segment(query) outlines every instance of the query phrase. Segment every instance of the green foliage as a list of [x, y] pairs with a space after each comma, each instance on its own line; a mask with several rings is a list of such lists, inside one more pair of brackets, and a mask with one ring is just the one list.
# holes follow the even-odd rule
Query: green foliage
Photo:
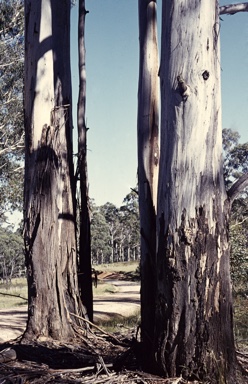
[[14, 36], [18, 33], [21, 28], [23, 24], [20, 20], [19, 16], [21, 12], [24, 5], [24, 1], [22, 0], [0, 0], [0, 38], [8, 36]]
[[113, 204], [108, 202], [100, 207], [92, 207], [92, 219], [91, 226], [92, 240], [91, 244], [92, 248], [93, 263], [111, 263], [115, 262], [137, 260], [140, 256], [139, 222], [138, 195], [133, 190], [124, 198], [122, 207], [118, 208]]
[[23, 272], [25, 267], [24, 264], [24, 259], [23, 240], [19, 233], [14, 233], [8, 229], [0, 228], [0, 277], [7, 282], [10, 283], [13, 276], [20, 276]]
[[248, 312], [248, 302], [247, 297], [241, 295], [237, 295], [235, 299], [234, 304], [234, 327], [236, 342], [238, 345], [239, 349], [245, 349], [248, 351], [248, 318], [247, 314]]
[[[230, 221], [230, 235], [231, 257], [231, 273], [233, 284], [234, 292], [241, 293], [248, 292], [248, 256], [247, 252], [248, 238], [248, 198], [247, 191], [245, 191], [233, 202], [232, 207]], [[223, 136], [224, 164], [224, 175], [227, 188], [228, 190], [235, 180], [243, 174], [248, 172], [248, 143], [240, 144], [239, 142], [240, 134], [229, 129], [223, 129]]]
[[0, 207], [0, 219], [4, 217], [4, 213], [9, 210], [22, 209], [23, 169], [22, 165], [24, 150], [24, 134], [23, 111], [23, 83], [24, 51], [24, 26], [23, 1], [19, 0], [6, 0], [0, 2], [0, 97], [1, 101], [0, 110]]
[[111, 254], [111, 246], [110, 248], [111, 237], [110, 237], [108, 224], [106, 220], [99, 207], [94, 206], [92, 207], [91, 230], [91, 243], [92, 261], [96, 264], [101, 263], [108, 262]]
[[228, 190], [230, 188], [233, 182], [243, 174], [248, 172], [248, 143], [241, 144], [239, 143], [240, 135], [236, 132], [229, 129], [223, 129], [223, 140], [224, 162], [224, 172], [225, 182]]
[[234, 283], [234, 289], [237, 291], [243, 290], [245, 287], [248, 292], [248, 266], [247, 243], [247, 229], [243, 228], [239, 225], [232, 227], [230, 232], [231, 252], [231, 271], [232, 279]]
[[247, 250], [248, 242], [248, 197], [241, 197], [235, 200], [232, 207], [230, 226], [230, 234], [231, 256], [231, 273], [233, 284], [234, 291], [237, 293], [248, 292], [248, 254]]
[[[121, 220], [124, 236], [124, 243], [126, 250], [127, 255], [125, 256], [128, 261], [131, 259], [131, 256], [127, 254], [132, 250], [138, 251], [139, 255], [140, 239], [140, 233], [139, 212], [138, 195], [133, 189], [123, 200], [124, 205], [120, 207]], [[135, 257], [132, 258], [135, 259]]]

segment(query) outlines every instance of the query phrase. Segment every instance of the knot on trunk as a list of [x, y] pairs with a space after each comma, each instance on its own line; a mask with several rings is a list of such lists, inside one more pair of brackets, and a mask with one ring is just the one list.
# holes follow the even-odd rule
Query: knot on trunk
[[185, 101], [188, 99], [188, 98], [190, 94], [190, 90], [188, 85], [186, 83], [181, 74], [177, 76], [178, 86], [178, 90], [184, 102]]

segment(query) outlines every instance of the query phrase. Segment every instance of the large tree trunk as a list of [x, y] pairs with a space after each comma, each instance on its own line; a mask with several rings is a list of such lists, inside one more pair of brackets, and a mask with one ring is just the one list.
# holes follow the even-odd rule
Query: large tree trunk
[[28, 325], [23, 339], [34, 339], [50, 337], [56, 339], [68, 339], [74, 335], [73, 325], [75, 320], [69, 316], [70, 311], [78, 315], [80, 306], [77, 276], [76, 259], [75, 211], [74, 200], [75, 190], [73, 173], [72, 150], [72, 137], [70, 51], [70, 0], [66, 1], [55, 0], [41, 1], [25, 0], [25, 7], [25, 121], [26, 143], [25, 174], [24, 230], [28, 279]]
[[162, 118], [161, 123], [161, 155], [158, 196], [158, 234], [156, 313], [154, 348], [153, 352], [157, 367], [157, 371], [168, 376], [177, 376], [181, 374], [187, 378], [198, 378], [213, 383], [234, 383], [235, 354], [232, 321], [232, 305], [227, 227], [229, 208], [229, 204], [225, 190], [222, 169], [222, 160], [220, 75], [219, 27], [218, 0], [172, 0], [163, 2], [162, 20], [161, 95]]
[[[159, 68], [158, 55], [156, 10], [157, 5], [156, 1], [144, 0], [139, 0], [139, 23], [140, 45], [138, 103], [138, 176], [141, 242], [141, 324], [142, 340], [147, 350], [151, 349], [151, 340], [153, 339], [154, 325], [155, 304], [154, 300], [155, 274], [156, 234], [156, 207], [159, 157], [158, 132], [159, 119], [158, 115], [159, 93], [159, 81], [158, 72]], [[143, 363], [147, 368], [149, 363], [149, 359]]]
[[88, 192], [87, 161], [87, 140], [86, 135], [87, 129], [85, 119], [86, 91], [85, 51], [85, 41], [84, 37], [85, 27], [85, 17], [86, 13], [84, 0], [79, 0], [79, 13], [78, 36], [79, 69], [79, 87], [78, 110], [78, 171], [80, 182], [80, 229], [79, 252], [79, 281], [82, 301], [86, 308], [89, 319], [93, 322], [93, 304], [92, 281], [92, 276], [90, 231], [89, 203]]

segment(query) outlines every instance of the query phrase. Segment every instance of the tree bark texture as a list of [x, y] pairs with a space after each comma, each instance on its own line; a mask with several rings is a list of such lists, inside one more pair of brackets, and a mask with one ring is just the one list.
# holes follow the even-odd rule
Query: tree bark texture
[[76, 263], [75, 205], [74, 201], [75, 191], [72, 156], [72, 121], [70, 55], [70, 1], [51, 0], [25, 0], [25, 7], [25, 114], [26, 152], [25, 163], [24, 232], [26, 252], [26, 262], [28, 277], [28, 322], [24, 339], [37, 339], [49, 337], [55, 339], [70, 339], [74, 334], [73, 326], [75, 320], [69, 316], [69, 311], [78, 314], [80, 307]]
[[80, 229], [79, 252], [79, 283], [82, 302], [86, 308], [89, 319], [93, 322], [93, 305], [92, 278], [91, 252], [90, 229], [89, 204], [88, 191], [87, 160], [87, 136], [86, 138], [87, 129], [85, 119], [86, 93], [86, 81], [85, 58], [85, 17], [86, 13], [84, 0], [79, 0], [79, 13], [78, 36], [79, 69], [79, 87], [78, 110], [78, 172], [80, 183]]
[[222, 167], [222, 140], [220, 82], [219, 21], [218, 0], [170, 0], [162, 3], [162, 43], [160, 76], [161, 84], [161, 152], [159, 176], [157, 234], [158, 240], [156, 305], [154, 347], [153, 353], [157, 371], [170, 377], [182, 375], [189, 379], [196, 378], [214, 383], [234, 383], [235, 353], [233, 331], [231, 286], [229, 266], [228, 228], [229, 202], [225, 191]]
[[[154, 329], [154, 322], [155, 306], [154, 297], [155, 275], [156, 235], [156, 210], [159, 156], [158, 132], [159, 120], [159, 79], [158, 75], [159, 65], [157, 35], [157, 6], [156, 1], [144, 0], [139, 0], [139, 50], [140, 54], [139, 63], [138, 108], [138, 178], [140, 219], [141, 235], [141, 304], [142, 340], [147, 349], [151, 348], [151, 342]], [[147, 362], [143, 363], [147, 366]]]

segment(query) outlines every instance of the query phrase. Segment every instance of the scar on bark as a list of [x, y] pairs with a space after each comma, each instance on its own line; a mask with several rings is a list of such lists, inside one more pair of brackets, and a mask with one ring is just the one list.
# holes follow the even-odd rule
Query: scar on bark
[[183, 101], [186, 101], [188, 99], [190, 92], [189, 87], [186, 83], [181, 74], [177, 76], [178, 86], [178, 88], [177, 88], [179, 92], [182, 97]]

